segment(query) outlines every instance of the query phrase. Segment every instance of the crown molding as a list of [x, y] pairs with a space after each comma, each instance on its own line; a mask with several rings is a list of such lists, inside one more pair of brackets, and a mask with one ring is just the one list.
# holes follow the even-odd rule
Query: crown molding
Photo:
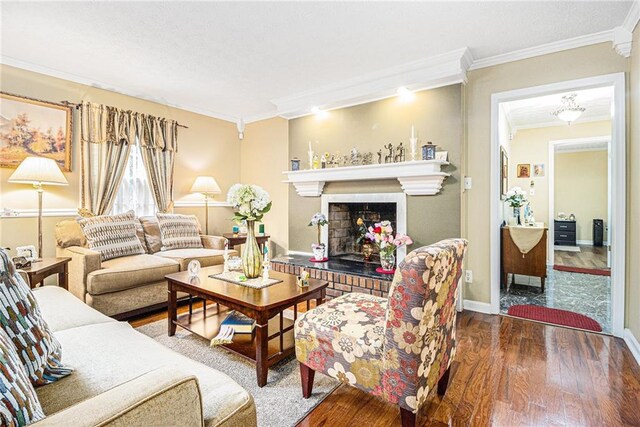
[[635, 29], [635, 28], [640, 20], [640, 0], [634, 0], [628, 13], [622, 25], [626, 29], [632, 33]]
[[474, 60], [467, 47], [443, 54], [374, 72], [352, 79], [347, 80], [290, 96], [276, 99], [270, 101], [276, 106], [278, 115], [288, 119], [299, 117], [311, 114], [310, 108], [316, 106], [324, 110], [329, 110], [356, 105], [396, 96], [396, 92], [399, 87], [403, 86], [412, 91], [424, 90], [459, 83], [467, 83], [466, 71]]
[[613, 46], [616, 52], [620, 55], [626, 58], [630, 57], [632, 48], [633, 36], [632, 32], [623, 26], [618, 26], [613, 31]]
[[498, 55], [481, 59], [474, 61], [469, 69], [474, 70], [526, 59], [549, 54], [596, 44], [600, 43], [613, 41], [613, 35], [614, 29], [601, 32], [572, 38], [549, 43]]
[[145, 94], [137, 93], [122, 87], [114, 87], [113, 85], [82, 76], [19, 60], [4, 55], [0, 55], [0, 63], [4, 65], [10, 66], [46, 75], [108, 91], [117, 93], [159, 104], [203, 115], [225, 121], [236, 123], [240, 118], [212, 111], [198, 107], [183, 105], [164, 99], [159, 99]]

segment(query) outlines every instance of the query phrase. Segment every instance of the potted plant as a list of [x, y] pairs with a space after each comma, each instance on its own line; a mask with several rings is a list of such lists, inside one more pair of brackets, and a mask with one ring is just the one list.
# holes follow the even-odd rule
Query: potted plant
[[325, 254], [325, 245], [321, 241], [321, 227], [329, 224], [325, 215], [319, 212], [314, 214], [308, 226], [317, 226], [317, 243], [312, 244], [312, 249], [315, 261], [322, 261], [326, 259]]
[[517, 186], [510, 189], [506, 194], [505, 202], [509, 204], [512, 209], [513, 215], [509, 220], [509, 225], [517, 225], [521, 224], [520, 217], [520, 211], [521, 207], [525, 205], [528, 201], [526, 197], [526, 193], [519, 187]]
[[380, 254], [381, 269], [383, 273], [393, 273], [395, 266], [395, 253], [396, 249], [404, 245], [409, 245], [413, 243], [412, 239], [408, 236], [404, 235], [398, 233], [394, 235], [390, 221], [383, 221], [379, 223], [375, 223], [373, 227], [369, 227], [367, 235], [366, 235], [369, 240], [375, 243], [379, 250]]
[[254, 227], [256, 221], [261, 221], [264, 215], [270, 210], [272, 205], [269, 194], [262, 188], [256, 185], [235, 184], [229, 190], [227, 197], [227, 201], [232, 205], [235, 210], [234, 219], [238, 224], [245, 220], [247, 227], [247, 234], [245, 246], [242, 252], [242, 266], [244, 274], [247, 278], [255, 278], [261, 275], [262, 261], [263, 257], [255, 237], [255, 231]]

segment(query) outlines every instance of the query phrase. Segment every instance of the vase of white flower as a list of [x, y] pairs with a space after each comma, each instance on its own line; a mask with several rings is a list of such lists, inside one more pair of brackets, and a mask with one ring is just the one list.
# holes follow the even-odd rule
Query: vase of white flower
[[329, 224], [328, 223], [326, 216], [320, 212], [314, 214], [309, 223], [308, 226], [317, 226], [317, 243], [312, 244], [312, 249], [315, 261], [323, 261], [326, 257], [326, 250], [325, 246], [321, 241], [321, 227]]
[[271, 208], [271, 203], [269, 195], [265, 190], [256, 185], [249, 185], [235, 184], [230, 189], [228, 193], [227, 200], [235, 208], [234, 220], [239, 223], [245, 220], [247, 225], [247, 233], [246, 242], [241, 255], [243, 272], [247, 278], [255, 278], [260, 276], [262, 267], [262, 261], [263, 257], [255, 237], [255, 231], [254, 227], [256, 221], [261, 221], [263, 217]]
[[510, 207], [512, 207], [513, 215], [509, 220], [509, 225], [517, 225], [521, 224], [520, 215], [521, 207], [528, 203], [525, 192], [519, 187], [513, 187], [508, 191], [506, 195], [505, 202], [509, 204]]

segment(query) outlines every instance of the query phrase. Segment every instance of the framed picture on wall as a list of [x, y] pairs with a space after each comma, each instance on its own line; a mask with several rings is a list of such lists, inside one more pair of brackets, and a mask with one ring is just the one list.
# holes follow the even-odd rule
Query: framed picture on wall
[[530, 164], [518, 164], [517, 167], [517, 177], [520, 178], [529, 178], [530, 176]]
[[0, 92], [0, 167], [9, 168], [17, 168], [23, 159], [29, 156], [47, 157], [56, 161], [62, 170], [67, 172], [71, 171], [72, 118], [73, 114], [71, 106], [34, 99]]
[[534, 164], [533, 167], [533, 176], [536, 177], [544, 177], [545, 175], [545, 165], [543, 164]]
[[502, 198], [506, 197], [506, 194], [508, 190], [508, 156], [506, 150], [501, 146], [501, 159], [500, 163], [501, 183], [501, 194]]

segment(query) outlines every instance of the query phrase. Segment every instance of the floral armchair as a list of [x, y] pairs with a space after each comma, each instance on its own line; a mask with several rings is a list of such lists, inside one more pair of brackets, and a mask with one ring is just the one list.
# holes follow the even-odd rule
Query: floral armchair
[[393, 279], [388, 299], [366, 294], [350, 293], [334, 299], [301, 315], [295, 325], [296, 356], [300, 364], [303, 394], [306, 399], [311, 395], [315, 370], [321, 372], [400, 406], [403, 427], [415, 425], [418, 411], [437, 384], [438, 394], [444, 395], [448, 382], [450, 364], [455, 355], [456, 340], [455, 336], [457, 288], [462, 272], [462, 263], [468, 242], [461, 239], [450, 239], [412, 251], [399, 266]]

